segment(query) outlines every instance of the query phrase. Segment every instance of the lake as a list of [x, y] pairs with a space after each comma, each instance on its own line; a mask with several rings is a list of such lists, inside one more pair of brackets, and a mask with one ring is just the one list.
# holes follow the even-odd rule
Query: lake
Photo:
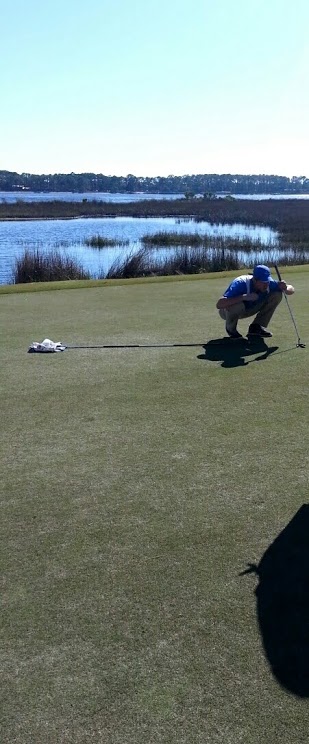
[[6, 192], [0, 191], [0, 201], [8, 203], [14, 203], [17, 201], [34, 202], [57, 201], [80, 202], [84, 200], [91, 201], [101, 201], [118, 203], [122, 203], [149, 200], [175, 200], [184, 197], [184, 194], [158, 194], [134, 193], [130, 194], [126, 193], [88, 192], [83, 193], [67, 192], [32, 192], [25, 190], [14, 192]]
[[[251, 254], [240, 256], [250, 266], [256, 259], [260, 262], [266, 261], [269, 256], [269, 246], [276, 250], [277, 235], [270, 227], [256, 226], [218, 224], [214, 225], [207, 222], [196, 222], [192, 219], [160, 218], [139, 218], [117, 217], [115, 218], [80, 218], [68, 220], [52, 220], [8, 221], [0, 222], [0, 284], [6, 284], [12, 282], [12, 272], [16, 258], [22, 256], [26, 249], [48, 252], [52, 249], [57, 249], [72, 257], [96, 278], [105, 274], [116, 259], [140, 248], [142, 236], [160, 232], [170, 232], [231, 237], [248, 237], [255, 241], [261, 241], [265, 247], [265, 253]], [[98, 234], [121, 243], [126, 240], [127, 244], [99, 250], [85, 245], [84, 241]], [[166, 255], [172, 248], [165, 248], [160, 251], [160, 256]]]
[[[254, 241], [259, 241], [265, 246], [265, 250], [244, 254], [235, 251], [239, 260], [248, 267], [257, 262], [264, 263], [279, 261], [281, 254], [278, 249], [276, 232], [269, 227], [220, 224], [214, 225], [207, 222], [197, 222], [189, 218], [181, 220], [176, 218], [139, 218], [118, 217], [114, 218], [80, 218], [65, 220], [0, 221], [0, 284], [10, 283], [16, 258], [22, 256], [26, 249], [39, 249], [45, 253], [53, 249], [58, 249], [73, 258], [96, 278], [105, 274], [116, 259], [141, 248], [141, 237], [157, 232], [175, 232], [236, 238], [247, 237]], [[18, 200], [39, 202], [55, 200], [80, 202], [84, 199], [91, 200], [123, 203], [127, 202], [157, 199], [172, 200], [183, 197], [183, 194], [149, 194], [141, 193], [129, 194], [52, 192], [48, 193], [36, 193], [27, 191], [0, 192], [0, 201], [14, 202]], [[309, 194], [259, 194], [250, 195], [238, 194], [234, 198], [259, 200], [264, 199], [309, 199]], [[118, 246], [99, 250], [85, 245], [83, 241], [98, 234], [119, 242]], [[164, 258], [171, 248], [163, 248], [157, 252], [160, 258]]]

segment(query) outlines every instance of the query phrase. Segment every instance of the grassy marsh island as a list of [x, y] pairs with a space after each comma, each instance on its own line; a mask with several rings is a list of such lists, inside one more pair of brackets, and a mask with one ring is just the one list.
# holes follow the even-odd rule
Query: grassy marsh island
[[121, 240], [109, 238], [98, 234], [91, 237], [85, 239], [84, 244], [90, 247], [95, 248], [99, 248], [99, 249], [107, 247], [113, 247], [119, 245], [127, 245], [129, 242], [129, 240]]
[[69, 219], [81, 217], [169, 217], [190, 218], [215, 224], [230, 224], [261, 225], [268, 226], [279, 232], [281, 238], [287, 242], [293, 242], [298, 244], [309, 241], [309, 200], [293, 199], [276, 199], [254, 200], [222, 198], [210, 199], [183, 198], [174, 200], [148, 200], [137, 202], [120, 203], [92, 201], [82, 202], [67, 202], [58, 200], [45, 202], [32, 202], [0, 203], [0, 220], [55, 219]]

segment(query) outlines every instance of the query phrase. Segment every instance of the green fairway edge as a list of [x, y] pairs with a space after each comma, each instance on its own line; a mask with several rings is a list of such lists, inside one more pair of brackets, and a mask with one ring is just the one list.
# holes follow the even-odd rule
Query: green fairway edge
[[[68, 280], [49, 282], [38, 282], [23, 284], [12, 284], [0, 285], [0, 294], [9, 294], [58, 290], [106, 287], [111, 286], [128, 285], [169, 282], [190, 281], [209, 279], [218, 279], [228, 277], [232, 278], [239, 275], [242, 269], [230, 271], [202, 273], [196, 274], [187, 274], [163, 276], [140, 277], [123, 279], [73, 280]], [[309, 264], [284, 267], [280, 267], [282, 270], [287, 269], [289, 274], [309, 272]]]

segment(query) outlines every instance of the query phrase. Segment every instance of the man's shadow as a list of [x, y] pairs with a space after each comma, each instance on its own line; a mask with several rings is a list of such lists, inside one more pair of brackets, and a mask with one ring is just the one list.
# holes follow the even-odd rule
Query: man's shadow
[[249, 568], [239, 575], [255, 573], [260, 581], [255, 591], [257, 603], [257, 614], [265, 652], [274, 675], [280, 684], [290, 692], [302, 698], [309, 698], [309, 504], [304, 504], [266, 551], [258, 565], [249, 564]]
[[[261, 361], [266, 360], [269, 355], [277, 351], [278, 346], [268, 347], [263, 338], [256, 337], [251, 342], [245, 338], [238, 340], [234, 340], [227, 338], [212, 339], [204, 345], [205, 353], [198, 356], [198, 359], [212, 361], [216, 362], [221, 361], [221, 366], [227, 368], [241, 366], [245, 366], [254, 361]], [[246, 361], [246, 357], [255, 355], [261, 353], [260, 357]]]

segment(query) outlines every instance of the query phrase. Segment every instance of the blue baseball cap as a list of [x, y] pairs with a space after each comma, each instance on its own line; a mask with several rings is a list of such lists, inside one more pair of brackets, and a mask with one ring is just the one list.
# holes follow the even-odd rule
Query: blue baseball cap
[[267, 266], [263, 265], [258, 265], [254, 267], [253, 274], [254, 279], [264, 282], [269, 282], [271, 277], [271, 273], [269, 268]]

